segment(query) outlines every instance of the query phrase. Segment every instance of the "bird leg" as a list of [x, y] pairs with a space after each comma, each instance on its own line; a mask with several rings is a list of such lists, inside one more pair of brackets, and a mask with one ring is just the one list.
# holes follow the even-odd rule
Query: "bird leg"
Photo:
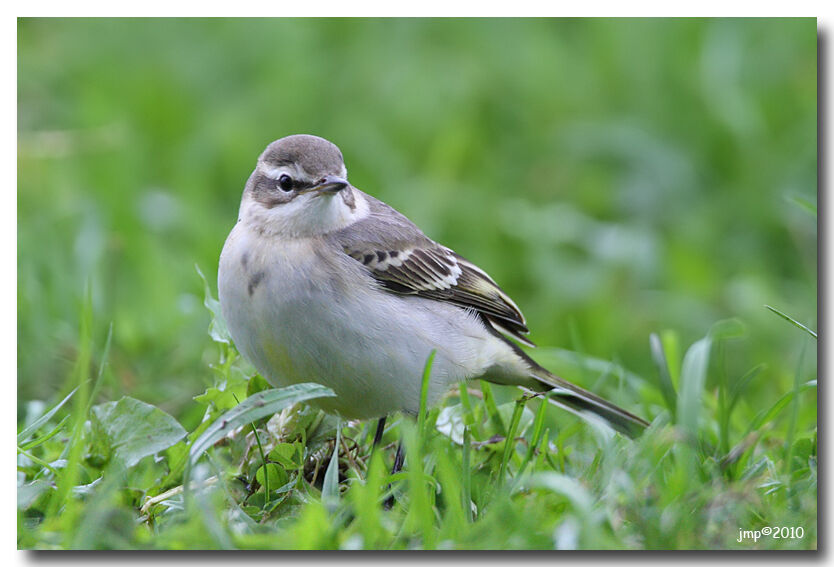
[[[404, 444], [401, 440], [398, 445], [391, 472], [391, 476], [401, 471], [404, 463], [405, 453]], [[373, 442], [372, 449], [376, 449], [382, 439], [387, 416], [379, 418]], [[383, 502], [384, 509], [389, 509], [393, 506], [394, 500], [393, 494]], [[390, 484], [387, 488], [390, 489]]]
[[[400, 439], [391, 472], [392, 476], [393, 475], [401, 471], [404, 463], [405, 453], [404, 443]], [[386, 510], [390, 510], [395, 502], [394, 494], [392, 493], [383, 503], [383, 508]], [[391, 485], [387, 488], [390, 489]]]
[[404, 463], [405, 453], [404, 443], [400, 439], [395, 457], [391, 473], [392, 475], [397, 473], [401, 471]]
[[382, 439], [387, 416], [382, 416], [384, 417], [379, 418], [373, 442], [372, 448], [374, 449], [378, 446]]

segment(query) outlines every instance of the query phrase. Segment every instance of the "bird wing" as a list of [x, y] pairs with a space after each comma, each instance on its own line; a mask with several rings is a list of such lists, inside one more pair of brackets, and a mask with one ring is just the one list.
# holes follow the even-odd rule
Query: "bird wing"
[[383, 288], [393, 293], [417, 296], [442, 301], [473, 310], [496, 329], [528, 345], [534, 346], [524, 335], [529, 333], [524, 316], [509, 296], [481, 269], [453, 251], [429, 239], [409, 220], [392, 208], [369, 196], [365, 196], [371, 203], [370, 216], [333, 234], [345, 253], [365, 266]]

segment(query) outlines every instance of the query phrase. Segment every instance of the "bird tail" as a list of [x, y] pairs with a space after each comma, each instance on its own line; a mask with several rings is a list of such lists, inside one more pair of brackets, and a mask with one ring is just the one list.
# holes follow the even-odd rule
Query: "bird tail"
[[521, 388], [540, 393], [549, 393], [548, 400], [552, 403], [584, 418], [589, 412], [601, 418], [614, 429], [631, 438], [636, 438], [649, 425], [647, 421], [600, 397], [551, 373], [535, 363], [531, 370], [531, 375], [535, 382]]

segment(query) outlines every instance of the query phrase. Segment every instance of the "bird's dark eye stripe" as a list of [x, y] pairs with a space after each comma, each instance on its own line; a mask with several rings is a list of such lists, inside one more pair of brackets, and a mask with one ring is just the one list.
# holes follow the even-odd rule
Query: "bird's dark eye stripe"
[[[291, 184], [291, 189], [300, 190], [307, 189], [315, 186], [317, 184], [308, 182], [301, 181], [297, 179], [291, 179], [292, 186]], [[279, 177], [278, 186], [282, 188], [281, 182]]]

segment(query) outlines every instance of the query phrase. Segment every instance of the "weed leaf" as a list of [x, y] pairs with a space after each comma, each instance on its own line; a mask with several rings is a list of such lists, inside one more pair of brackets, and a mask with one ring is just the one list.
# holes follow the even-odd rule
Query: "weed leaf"
[[193, 465], [203, 452], [235, 428], [266, 416], [274, 414], [293, 404], [321, 397], [334, 397], [335, 393], [330, 389], [315, 383], [301, 383], [278, 389], [271, 389], [260, 392], [246, 399], [237, 406], [220, 416], [194, 441], [189, 454], [189, 463]]
[[105, 437], [109, 449], [128, 467], [133, 466], [143, 458], [172, 446], [185, 436], [187, 432], [173, 417], [157, 407], [129, 397], [124, 397], [116, 402], [109, 402], [97, 405], [92, 408], [92, 417], [95, 428]]

